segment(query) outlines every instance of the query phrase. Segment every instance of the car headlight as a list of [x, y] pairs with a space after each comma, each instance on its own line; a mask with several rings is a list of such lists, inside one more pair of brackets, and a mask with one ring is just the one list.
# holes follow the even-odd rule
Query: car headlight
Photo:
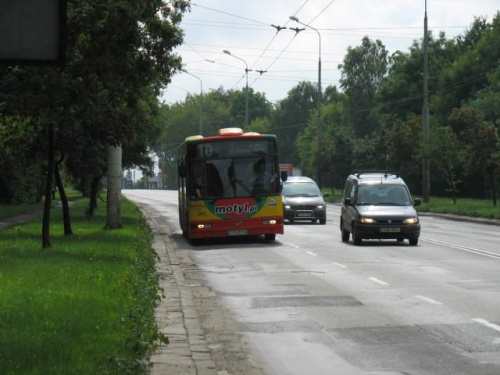
[[419, 221], [418, 217], [413, 217], [411, 218], [406, 219], [402, 222], [405, 224], [417, 224]]
[[291, 205], [285, 205], [284, 208], [288, 210], [291, 209]]
[[361, 218], [360, 221], [361, 223], [366, 224], [374, 224], [375, 222], [375, 220], [371, 218]]
[[323, 205], [319, 205], [318, 204], [317, 209], [322, 210], [326, 207]]

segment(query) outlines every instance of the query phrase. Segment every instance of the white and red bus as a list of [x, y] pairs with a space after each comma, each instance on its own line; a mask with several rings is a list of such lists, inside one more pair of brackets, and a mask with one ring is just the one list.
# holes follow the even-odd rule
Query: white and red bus
[[277, 144], [275, 135], [253, 133], [245, 133], [239, 128], [225, 128], [219, 130], [218, 135], [206, 137], [199, 135], [187, 137], [178, 149], [178, 176], [179, 221], [184, 235], [189, 239], [198, 239], [216, 237], [256, 235], [264, 235], [266, 240], [275, 240], [276, 234], [283, 234], [284, 230], [281, 191], [282, 187], [279, 168]]

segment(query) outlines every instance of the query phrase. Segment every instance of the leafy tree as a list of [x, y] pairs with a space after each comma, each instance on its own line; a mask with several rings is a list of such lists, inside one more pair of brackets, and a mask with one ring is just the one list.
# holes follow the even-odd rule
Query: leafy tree
[[497, 13], [491, 25], [487, 25], [484, 19], [476, 19], [473, 24], [464, 37], [458, 39], [457, 45], [461, 48], [454, 61], [442, 70], [440, 77], [437, 96], [433, 106], [441, 115], [440, 122], [444, 122], [449, 116], [453, 108], [458, 108], [465, 102], [471, 98], [479, 91], [487, 86], [488, 82], [487, 78], [489, 73], [497, 68], [500, 55], [500, 47], [497, 42], [500, 37], [500, 15]]
[[305, 129], [310, 120], [311, 112], [317, 110], [317, 86], [310, 82], [301, 82], [289, 91], [286, 98], [278, 102], [272, 116], [272, 124], [271, 133], [276, 134], [280, 155], [280, 162], [287, 163], [302, 167], [303, 170], [305, 166], [301, 164], [301, 159], [295, 145], [295, 141], [301, 131]]
[[436, 127], [431, 130], [431, 136], [427, 138], [427, 141], [421, 143], [421, 156], [428, 159], [437, 170], [444, 175], [453, 203], [456, 204], [459, 180], [458, 181], [456, 170], [464, 163], [465, 155], [463, 148], [456, 135], [450, 127]]
[[376, 129], [376, 122], [371, 118], [370, 114], [375, 104], [375, 96], [379, 89], [383, 79], [387, 73], [389, 62], [388, 53], [384, 46], [380, 40], [372, 41], [368, 37], [363, 37], [360, 47], [349, 47], [343, 63], [338, 66], [342, 71], [340, 80], [341, 86], [347, 96], [346, 107], [349, 116], [348, 120], [355, 132], [356, 136], [362, 136], [370, 133]]

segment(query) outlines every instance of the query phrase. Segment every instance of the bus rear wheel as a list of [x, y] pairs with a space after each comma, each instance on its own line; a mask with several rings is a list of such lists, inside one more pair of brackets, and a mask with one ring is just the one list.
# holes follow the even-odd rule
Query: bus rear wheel
[[274, 241], [276, 237], [276, 234], [265, 234], [265, 240], [268, 241]]

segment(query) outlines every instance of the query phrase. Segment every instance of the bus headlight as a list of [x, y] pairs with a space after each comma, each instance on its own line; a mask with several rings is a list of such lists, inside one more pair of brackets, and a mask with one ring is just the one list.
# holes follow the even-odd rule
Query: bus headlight
[[265, 220], [263, 221], [263, 225], [275, 225], [277, 224], [277, 220], [271, 219], [273, 220]]
[[201, 230], [205, 229], [209, 229], [211, 228], [211, 224], [199, 224], [198, 223], [197, 228]]

